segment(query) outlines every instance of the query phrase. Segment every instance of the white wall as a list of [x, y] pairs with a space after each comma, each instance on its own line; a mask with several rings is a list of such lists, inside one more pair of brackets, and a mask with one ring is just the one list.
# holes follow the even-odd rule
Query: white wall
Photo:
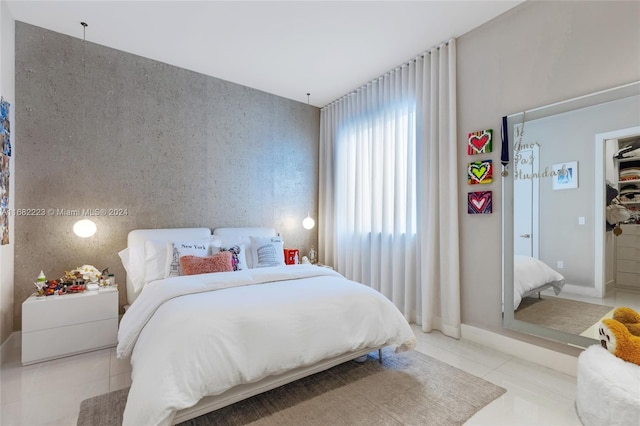
[[[594, 259], [595, 227], [595, 147], [594, 142], [596, 134], [637, 126], [640, 115], [640, 95], [565, 113], [525, 123], [525, 143], [537, 142], [540, 146], [540, 165], [541, 171], [563, 162], [578, 161], [578, 188], [566, 190], [552, 190], [552, 177], [540, 178], [540, 260], [555, 268], [559, 260], [563, 262], [564, 268], [560, 271], [564, 276], [567, 283], [587, 289], [595, 289], [595, 262], [602, 259]], [[584, 226], [578, 223], [579, 216], [585, 218]]]
[[[4, 0], [0, 2], [0, 95], [11, 104], [11, 140], [13, 147], [13, 156], [10, 162], [10, 182], [9, 207], [13, 210], [15, 199], [15, 168], [16, 142], [17, 137], [15, 129], [15, 22]], [[10, 244], [0, 246], [0, 343], [4, 342], [13, 331], [14, 289], [14, 220], [12, 215], [10, 221]]]
[[[458, 69], [458, 133], [460, 182], [458, 195], [461, 207], [466, 204], [469, 190], [464, 175], [469, 158], [466, 154], [467, 133], [492, 127], [499, 140], [502, 116], [624, 84], [640, 79], [640, 2], [600, 2], [528, 1], [457, 39]], [[561, 351], [576, 352], [566, 346], [502, 329], [501, 306], [501, 206], [500, 149], [497, 143], [491, 156], [497, 168], [494, 181], [483, 189], [493, 191], [494, 214], [488, 215], [469, 215], [461, 208], [460, 222], [461, 240], [461, 297], [463, 323], [529, 341]]]

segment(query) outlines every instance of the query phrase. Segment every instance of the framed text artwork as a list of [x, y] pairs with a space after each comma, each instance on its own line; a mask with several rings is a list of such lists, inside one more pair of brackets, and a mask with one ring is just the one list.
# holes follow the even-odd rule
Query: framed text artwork
[[485, 130], [468, 133], [468, 149], [467, 151], [468, 155], [472, 155], [488, 153], [492, 152], [492, 129]]
[[485, 160], [481, 161], [473, 162], [468, 164], [467, 175], [468, 185], [480, 184], [487, 184], [492, 182], [492, 160]]
[[468, 192], [468, 214], [488, 214], [492, 213], [492, 191], [481, 191], [477, 192]]

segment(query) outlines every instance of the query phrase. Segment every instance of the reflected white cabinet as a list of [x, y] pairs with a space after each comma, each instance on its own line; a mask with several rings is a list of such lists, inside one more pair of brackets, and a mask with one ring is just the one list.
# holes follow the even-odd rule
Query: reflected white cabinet
[[110, 289], [109, 291], [87, 291], [82, 293], [38, 298], [34, 294], [22, 303], [22, 361], [24, 365], [94, 350], [115, 346], [117, 341], [118, 315], [118, 291]]
[[625, 288], [640, 289], [640, 225], [635, 225], [630, 224], [621, 226], [623, 233], [616, 238], [616, 287]]

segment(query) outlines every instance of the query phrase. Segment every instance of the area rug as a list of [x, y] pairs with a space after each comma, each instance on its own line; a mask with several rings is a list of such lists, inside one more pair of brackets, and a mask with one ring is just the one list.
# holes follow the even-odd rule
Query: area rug
[[515, 319], [545, 326], [557, 330], [579, 335], [596, 323], [604, 316], [614, 308], [610, 306], [594, 304], [567, 299], [549, 296], [543, 296], [541, 300], [536, 297], [528, 297], [523, 299], [518, 309], [514, 314]]
[[[383, 352], [383, 362], [379, 364], [373, 352], [365, 363], [358, 363], [351, 361], [188, 421], [181, 424], [197, 426], [224, 425], [298, 426], [307, 425], [461, 425], [480, 409], [504, 393], [505, 389], [416, 351], [394, 354], [390, 349]], [[82, 401], [78, 421], [79, 426], [95, 425], [108, 426], [121, 424], [128, 388]]]

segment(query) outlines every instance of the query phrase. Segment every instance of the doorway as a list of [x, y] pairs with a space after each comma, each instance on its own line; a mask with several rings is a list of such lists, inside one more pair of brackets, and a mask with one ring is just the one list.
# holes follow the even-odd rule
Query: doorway
[[640, 136], [640, 126], [628, 128], [599, 134], [595, 136], [595, 151], [596, 155], [595, 168], [595, 234], [595, 262], [594, 280], [596, 296], [602, 298], [615, 289], [617, 261], [616, 256], [616, 238], [612, 232], [606, 232], [606, 193], [607, 181], [618, 189], [618, 177], [616, 172], [617, 168], [614, 163], [613, 156], [618, 147], [618, 140], [626, 139]]
[[527, 256], [539, 259], [539, 146], [534, 146], [518, 150], [514, 156], [515, 177], [514, 182], [514, 205], [518, 206], [517, 210], [518, 214], [514, 214], [514, 254]]

